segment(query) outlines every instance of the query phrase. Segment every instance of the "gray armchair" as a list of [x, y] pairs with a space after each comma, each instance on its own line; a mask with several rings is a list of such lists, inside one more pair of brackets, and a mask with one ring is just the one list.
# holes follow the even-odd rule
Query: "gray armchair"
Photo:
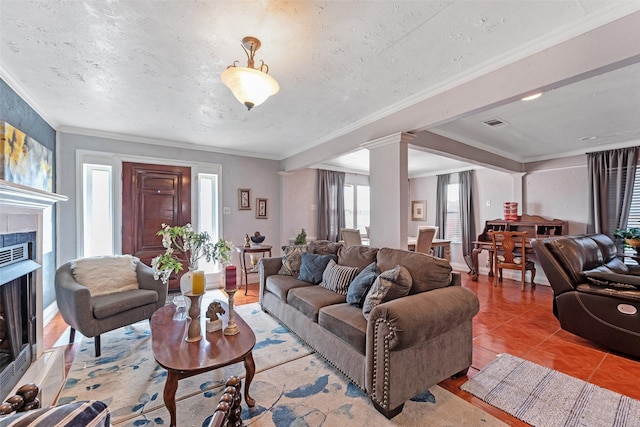
[[64, 320], [71, 328], [70, 343], [74, 341], [76, 329], [87, 337], [95, 337], [95, 356], [100, 357], [100, 334], [146, 319], [150, 319], [153, 313], [165, 304], [168, 287], [159, 280], [154, 280], [153, 271], [150, 267], [139, 261], [136, 266], [138, 289], [126, 290], [92, 297], [88, 288], [77, 282], [74, 276], [71, 262], [65, 263], [57, 269], [55, 277], [55, 290], [58, 307]]

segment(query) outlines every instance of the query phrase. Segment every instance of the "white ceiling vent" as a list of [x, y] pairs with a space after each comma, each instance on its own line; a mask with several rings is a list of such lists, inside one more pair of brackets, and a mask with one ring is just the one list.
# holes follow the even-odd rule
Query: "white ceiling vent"
[[489, 126], [494, 128], [499, 127], [506, 126], [508, 123], [501, 119], [497, 118], [491, 118], [493, 119], [485, 120], [483, 123]]

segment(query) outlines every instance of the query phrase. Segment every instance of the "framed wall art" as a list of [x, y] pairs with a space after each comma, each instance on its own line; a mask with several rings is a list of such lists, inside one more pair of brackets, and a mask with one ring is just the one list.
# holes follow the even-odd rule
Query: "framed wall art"
[[411, 217], [412, 221], [426, 221], [426, 200], [420, 200], [418, 201], [411, 201]]
[[53, 152], [10, 124], [0, 121], [0, 178], [10, 182], [50, 192], [53, 191]]
[[240, 188], [239, 190], [238, 188], [238, 209], [241, 210], [251, 210], [251, 190], [249, 189]]
[[264, 198], [257, 198], [256, 201], [256, 218], [261, 219], [267, 219], [268, 217], [268, 199]]

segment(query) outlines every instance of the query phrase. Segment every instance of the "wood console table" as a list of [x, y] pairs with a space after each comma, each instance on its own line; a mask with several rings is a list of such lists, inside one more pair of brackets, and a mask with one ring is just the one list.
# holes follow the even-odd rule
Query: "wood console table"
[[246, 261], [246, 254], [260, 254], [261, 252], [263, 258], [268, 252], [268, 256], [271, 257], [271, 252], [272, 246], [268, 245], [255, 245], [247, 247], [243, 246], [236, 246], [236, 251], [239, 253], [241, 270], [241, 281], [240, 286], [242, 286], [242, 279], [244, 276], [245, 290], [245, 295], [247, 295], [248, 285], [248, 274], [254, 273], [258, 273], [257, 262], [255, 266], [250, 262], [250, 268], [247, 268]]
[[[535, 255], [530, 243], [531, 238], [542, 238], [565, 235], [568, 231], [568, 225], [567, 221], [555, 219], [551, 220], [535, 215], [526, 215], [518, 216], [518, 221], [507, 221], [499, 219], [486, 221], [484, 230], [474, 242], [474, 248], [472, 252], [472, 261], [473, 265], [472, 280], [477, 281], [478, 277], [478, 254], [484, 250], [489, 250], [491, 255], [493, 247], [489, 236], [487, 232], [491, 230], [498, 231], [527, 231], [527, 240], [525, 246], [525, 250], [527, 254]], [[489, 277], [494, 277], [493, 264], [493, 257], [489, 255]]]

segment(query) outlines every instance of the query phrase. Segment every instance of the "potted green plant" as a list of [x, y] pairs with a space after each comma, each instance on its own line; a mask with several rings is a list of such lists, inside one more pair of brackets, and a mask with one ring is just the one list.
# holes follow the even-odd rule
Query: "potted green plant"
[[630, 227], [625, 229], [616, 229], [614, 233], [614, 238], [624, 239], [625, 245], [629, 247], [635, 248], [640, 247], [640, 228], [636, 227]]
[[162, 229], [158, 231], [157, 235], [162, 236], [162, 242], [165, 252], [152, 260], [151, 265], [156, 279], [161, 279], [163, 283], [167, 283], [171, 274], [183, 270], [183, 258], [177, 256], [177, 252], [181, 252], [187, 260], [189, 271], [195, 271], [198, 267], [198, 261], [203, 258], [208, 262], [217, 261], [224, 264], [229, 262], [233, 252], [233, 244], [221, 238], [215, 244], [207, 231], [196, 232], [190, 223], [183, 226], [170, 226], [162, 223]]
[[305, 229], [303, 228], [302, 227], [301, 231], [296, 237], [293, 243], [295, 244], [293, 245], [301, 245], [306, 244], [306, 239], [307, 235]]

